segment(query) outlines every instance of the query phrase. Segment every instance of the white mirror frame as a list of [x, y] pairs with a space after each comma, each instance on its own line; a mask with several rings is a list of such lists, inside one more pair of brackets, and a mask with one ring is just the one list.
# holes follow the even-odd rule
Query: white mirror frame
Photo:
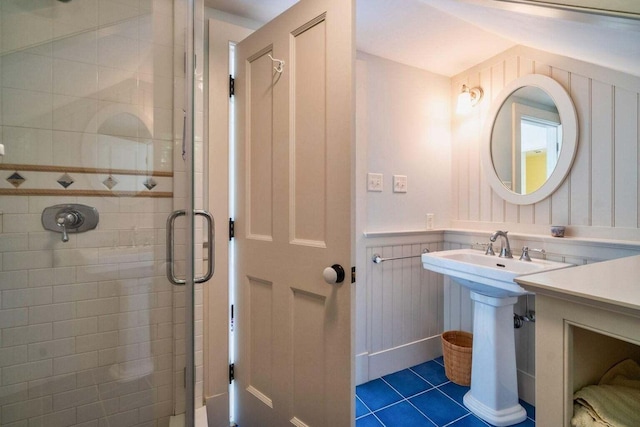
[[[563, 182], [570, 170], [576, 154], [578, 139], [577, 114], [573, 103], [568, 93], [558, 82], [547, 76], [536, 74], [532, 74], [517, 78], [505, 86], [499, 94], [492, 102], [487, 121], [484, 127], [482, 142], [484, 146], [481, 150], [482, 154], [482, 163], [485, 174], [493, 190], [506, 201], [513, 204], [523, 205], [536, 203], [550, 196]], [[551, 175], [539, 189], [529, 194], [517, 194], [506, 187], [499, 178], [495, 170], [491, 153], [491, 139], [496, 118], [503, 104], [512, 93], [525, 86], [535, 86], [546, 92], [552, 99], [556, 105], [559, 113], [563, 134], [561, 151], [556, 166]]]

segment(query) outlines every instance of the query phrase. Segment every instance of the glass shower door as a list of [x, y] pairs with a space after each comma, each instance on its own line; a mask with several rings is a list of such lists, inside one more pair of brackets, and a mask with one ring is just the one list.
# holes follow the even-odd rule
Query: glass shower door
[[[193, 286], [193, 275], [200, 275], [201, 251], [193, 250], [193, 211], [201, 198], [194, 189], [193, 141], [200, 142], [194, 128], [193, 85], [184, 69], [185, 34], [193, 31], [194, 1], [175, 0], [0, 0], [0, 143], [4, 150], [0, 160], [0, 426], [168, 426], [172, 416], [186, 413], [186, 425], [192, 424], [196, 381], [194, 364], [193, 303], [199, 297]], [[166, 220], [175, 209], [189, 213], [175, 222], [175, 274], [187, 282], [186, 286], [172, 286], [166, 275]], [[96, 211], [96, 228], [87, 228], [91, 209]]]

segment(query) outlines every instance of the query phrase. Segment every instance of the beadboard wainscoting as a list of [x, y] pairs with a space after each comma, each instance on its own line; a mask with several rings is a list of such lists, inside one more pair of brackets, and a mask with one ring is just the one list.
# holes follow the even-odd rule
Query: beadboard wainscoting
[[[357, 319], [360, 335], [366, 339], [366, 349], [359, 347], [356, 356], [356, 383], [360, 384], [435, 358], [441, 355], [440, 335], [443, 330], [443, 297], [442, 276], [423, 269], [419, 255], [426, 249], [433, 251], [442, 250], [442, 232], [411, 232], [407, 233], [367, 233], [364, 244], [365, 248], [361, 253], [365, 255], [360, 261], [362, 266], [358, 271], [363, 272], [357, 282], [365, 285], [364, 293], [366, 313]], [[384, 258], [414, 256], [411, 258], [385, 261], [377, 264], [372, 261], [374, 253]]]
[[[640, 77], [627, 74], [562, 56], [521, 46], [517, 46], [452, 78], [451, 97], [455, 100], [463, 83], [471, 87], [480, 85], [484, 90], [484, 99], [470, 115], [455, 117], [452, 123], [452, 192], [451, 228], [486, 229], [487, 225], [509, 224], [510, 229], [533, 234], [546, 234], [550, 224], [565, 225], [570, 236], [640, 241], [640, 178], [638, 167], [640, 109], [639, 105]], [[481, 165], [482, 150], [487, 148], [483, 131], [492, 102], [506, 85], [518, 77], [533, 73], [549, 76], [565, 87], [574, 102], [578, 118], [578, 146], [575, 160], [568, 176], [552, 196], [532, 205], [514, 205], [503, 200], [491, 188]]]

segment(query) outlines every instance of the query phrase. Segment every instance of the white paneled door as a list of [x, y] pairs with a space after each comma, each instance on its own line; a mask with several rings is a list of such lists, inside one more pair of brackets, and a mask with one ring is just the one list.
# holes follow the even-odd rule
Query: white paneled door
[[[352, 232], [353, 89], [354, 43], [353, 35], [354, 5], [351, 0], [303, 0], [239, 44], [237, 50], [236, 96], [237, 118], [237, 215], [236, 219], [237, 275], [236, 305], [238, 342], [236, 368], [238, 408], [235, 421], [242, 426], [348, 426], [354, 423], [353, 399], [352, 296], [351, 274], [353, 237]], [[336, 264], [342, 265], [347, 276], [342, 283], [330, 284], [323, 278], [323, 270]]]

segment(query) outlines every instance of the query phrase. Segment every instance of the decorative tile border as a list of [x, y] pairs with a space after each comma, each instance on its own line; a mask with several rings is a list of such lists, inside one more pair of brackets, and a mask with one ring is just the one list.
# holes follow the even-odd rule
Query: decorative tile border
[[112, 197], [173, 197], [173, 172], [158, 172], [135, 170], [105, 169], [38, 165], [0, 164], [0, 195], [66, 195]]

